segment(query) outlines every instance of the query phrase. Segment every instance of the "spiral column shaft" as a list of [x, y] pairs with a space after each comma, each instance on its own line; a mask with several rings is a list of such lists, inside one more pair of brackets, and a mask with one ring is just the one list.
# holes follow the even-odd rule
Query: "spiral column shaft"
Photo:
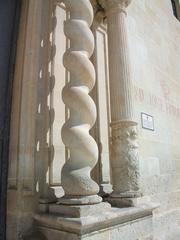
[[94, 124], [96, 119], [96, 108], [94, 103], [89, 94], [95, 83], [95, 71], [93, 65], [89, 59], [93, 53], [94, 47], [94, 38], [90, 29], [93, 19], [93, 10], [89, 0], [63, 0], [70, 13], [70, 19], [64, 22], [64, 32], [67, 38], [70, 39], [70, 48], [65, 52], [63, 60], [64, 66], [70, 73], [70, 81], [64, 88], [62, 94], [63, 101], [70, 111], [70, 116], [62, 128], [62, 139], [65, 145], [70, 150], [70, 157], [63, 167], [61, 177], [62, 186], [65, 192], [65, 196], [59, 200], [64, 204], [92, 204], [101, 202], [101, 198], [97, 194], [99, 190], [99, 186], [91, 179], [90, 172], [97, 162], [98, 156], [98, 149], [95, 140], [90, 136], [89, 131]]

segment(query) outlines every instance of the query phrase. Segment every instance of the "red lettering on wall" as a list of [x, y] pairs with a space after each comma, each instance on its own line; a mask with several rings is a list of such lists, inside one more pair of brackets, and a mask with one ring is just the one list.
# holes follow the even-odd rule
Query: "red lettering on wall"
[[145, 103], [151, 106], [152, 106], [162, 112], [164, 112], [175, 117], [180, 117], [180, 108], [170, 103], [168, 99], [164, 101], [164, 100], [157, 96], [151, 93], [145, 92], [142, 88], [134, 87], [134, 94], [135, 100], [141, 102], [141, 103]]

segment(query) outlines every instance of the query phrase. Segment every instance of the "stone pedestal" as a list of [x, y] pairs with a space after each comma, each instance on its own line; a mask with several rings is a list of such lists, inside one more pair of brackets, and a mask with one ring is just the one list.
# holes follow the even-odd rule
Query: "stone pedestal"
[[153, 208], [145, 206], [128, 208], [118, 209], [120, 208], [111, 208], [109, 204], [105, 203], [94, 204], [96, 205], [82, 206], [66, 206], [54, 205], [54, 204], [50, 206], [50, 212], [47, 214], [37, 214], [35, 217], [35, 222], [36, 230], [44, 236], [46, 240], [96, 240], [125, 239], [136, 240], [142, 237], [146, 239], [151, 236], [152, 232], [152, 212]]

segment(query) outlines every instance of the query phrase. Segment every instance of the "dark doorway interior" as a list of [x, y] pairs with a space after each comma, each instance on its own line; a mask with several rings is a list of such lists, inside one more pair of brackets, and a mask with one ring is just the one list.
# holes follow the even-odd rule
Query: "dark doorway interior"
[[16, 47], [20, 10], [21, 0], [0, 0], [0, 239], [5, 240], [6, 226], [6, 199], [7, 183], [8, 161], [9, 138], [10, 126], [11, 100], [12, 94], [12, 89], [14, 70]]

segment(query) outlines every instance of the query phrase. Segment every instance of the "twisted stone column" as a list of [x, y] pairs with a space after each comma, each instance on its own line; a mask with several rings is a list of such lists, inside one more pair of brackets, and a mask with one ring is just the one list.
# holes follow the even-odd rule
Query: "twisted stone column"
[[[139, 163], [138, 154], [137, 131], [137, 124], [134, 120], [134, 111], [133, 100], [132, 81], [131, 70], [129, 53], [127, 32], [126, 25], [126, 8], [132, 0], [99, 0], [99, 2], [104, 9], [107, 18], [108, 30], [109, 63], [110, 79], [110, 90], [111, 112], [112, 144], [112, 152], [111, 161], [113, 185], [113, 193], [111, 194], [112, 204], [117, 205], [123, 205], [124, 203], [127, 205], [132, 205], [128, 198], [133, 198], [139, 196]], [[124, 197], [127, 201], [123, 201]]]
[[70, 157], [63, 167], [62, 172], [62, 186], [65, 192], [65, 196], [60, 199], [60, 203], [67, 204], [92, 204], [101, 202], [101, 198], [97, 194], [99, 190], [99, 186], [91, 179], [90, 172], [97, 162], [98, 156], [98, 149], [95, 140], [90, 136], [89, 131], [94, 124], [96, 119], [96, 108], [94, 103], [89, 94], [95, 83], [95, 73], [93, 65], [89, 59], [93, 53], [94, 47], [94, 38], [90, 28], [93, 18], [93, 10], [89, 0], [63, 0], [70, 13], [70, 19], [65, 22], [64, 31], [67, 38], [70, 39], [70, 48], [65, 52], [63, 61], [65, 67], [70, 73], [70, 81], [64, 88], [62, 93], [63, 101], [70, 111], [70, 116], [62, 128], [62, 139], [65, 145], [70, 150]]

